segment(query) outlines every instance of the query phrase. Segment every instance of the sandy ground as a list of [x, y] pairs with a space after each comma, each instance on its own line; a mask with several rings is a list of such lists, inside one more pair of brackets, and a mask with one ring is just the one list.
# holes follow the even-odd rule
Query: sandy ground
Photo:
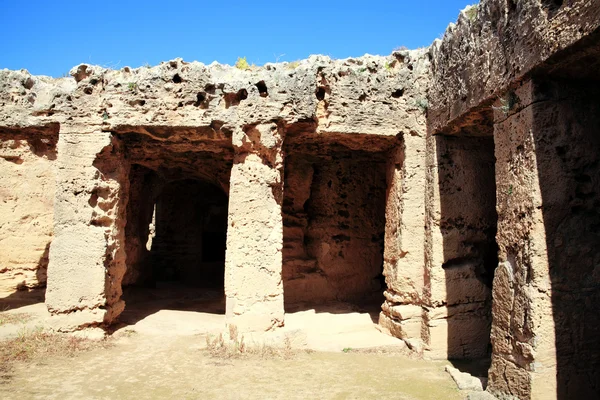
[[[173, 306], [171, 299], [153, 295], [151, 300], [139, 301], [145, 306], [137, 308], [135, 300], [131, 300], [130, 309], [122, 318], [124, 323], [112, 334], [113, 347], [78, 354], [75, 358], [57, 357], [16, 365], [9, 380], [0, 385], [0, 399], [156, 399], [171, 398], [194, 399], [464, 399], [444, 369], [446, 362], [421, 361], [408, 356], [402, 342], [378, 331], [373, 322], [373, 314], [358, 311], [346, 304], [331, 305], [319, 310], [300, 307], [298, 311], [286, 314], [286, 327], [270, 339], [275, 341], [288, 336], [294, 348], [318, 350], [309, 353], [298, 350], [292, 358], [250, 356], [240, 359], [214, 358], [206, 349], [206, 335], [214, 335], [222, 331], [225, 322], [218, 303], [208, 299], [202, 307], [184, 302], [185, 306]], [[47, 316], [43, 302], [16, 306], [7, 312], [25, 312], [34, 316], [28, 322], [0, 325], [0, 338], [8, 338], [24, 330], [42, 326]], [[355, 350], [370, 347], [385, 347], [389, 353], [381, 354]], [[206, 307], [209, 302], [214, 308]]]

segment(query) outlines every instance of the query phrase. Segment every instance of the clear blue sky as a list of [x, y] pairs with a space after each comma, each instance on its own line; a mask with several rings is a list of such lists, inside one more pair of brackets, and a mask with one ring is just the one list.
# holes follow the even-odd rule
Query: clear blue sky
[[411, 49], [428, 45], [443, 33], [448, 23], [456, 21], [460, 9], [477, 1], [459, 0], [332, 1], [324, 0], [287, 1], [237, 0], [186, 1], [114, 1], [110, 0], [74, 1], [0, 0], [0, 68], [19, 69], [24, 68], [35, 74], [62, 76], [72, 67], [80, 63], [97, 64], [114, 68], [141, 66], [180, 57], [188, 61], [235, 63], [238, 56], [246, 56], [249, 63], [261, 65], [267, 62], [290, 61], [305, 58], [311, 54], [325, 54], [335, 58], [355, 57], [365, 54], [390, 54], [395, 47], [405, 46]]

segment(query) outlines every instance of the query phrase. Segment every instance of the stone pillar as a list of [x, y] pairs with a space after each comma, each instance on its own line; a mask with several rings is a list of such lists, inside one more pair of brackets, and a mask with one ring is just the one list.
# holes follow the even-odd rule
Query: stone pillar
[[416, 133], [403, 136], [402, 140], [391, 153], [387, 176], [388, 185], [386, 207], [386, 218], [384, 260], [384, 272], [388, 289], [384, 293], [385, 299], [380, 316], [379, 323], [397, 337], [404, 339], [412, 346], [417, 346], [422, 337], [423, 312], [422, 297], [424, 286], [424, 234], [423, 227], [425, 216], [425, 183], [426, 179], [425, 156], [426, 143], [424, 131], [422, 135]]
[[234, 325], [242, 332], [264, 332], [283, 325], [284, 315], [282, 272], [283, 224], [282, 220], [283, 174], [282, 138], [279, 126], [271, 124], [246, 126], [234, 132], [233, 143], [235, 151], [234, 162], [231, 173], [229, 199], [229, 209], [225, 271], [226, 317], [227, 325]]
[[491, 335], [492, 351], [492, 364], [490, 369], [488, 390], [494, 393], [515, 396], [521, 399], [540, 398], [556, 398], [556, 370], [554, 326], [551, 297], [551, 287], [543, 210], [544, 204], [540, 187], [536, 142], [536, 108], [532, 105], [533, 85], [530, 80], [514, 92], [508, 93], [495, 107], [494, 139], [495, 143], [498, 224], [497, 241], [499, 248], [499, 265], [496, 270], [493, 285], [493, 319]]
[[524, 399], [569, 398], [597, 398], [600, 394], [600, 347], [598, 338], [600, 291], [600, 239], [598, 235], [600, 194], [600, 141], [598, 135], [600, 120], [600, 89], [596, 82], [571, 80], [553, 80], [527, 81], [513, 92], [507, 93], [495, 110], [497, 205], [499, 217], [497, 238], [500, 262], [494, 279], [492, 340], [493, 352], [489, 390], [494, 393], [509, 394]]
[[108, 132], [73, 133], [62, 127], [58, 142], [54, 223], [54, 237], [50, 249], [46, 298], [46, 304], [57, 329], [67, 331], [109, 324], [124, 310], [124, 303], [121, 299], [121, 281], [125, 268], [125, 257], [123, 245], [126, 197], [128, 184], [127, 171], [118, 141]]

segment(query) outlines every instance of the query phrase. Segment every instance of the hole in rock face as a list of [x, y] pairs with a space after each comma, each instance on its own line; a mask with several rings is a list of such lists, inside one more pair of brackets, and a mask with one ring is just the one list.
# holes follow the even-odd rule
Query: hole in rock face
[[228, 108], [232, 106], [238, 106], [243, 100], [247, 99], [248, 95], [248, 93], [246, 89], [241, 89], [236, 93], [225, 93], [224, 96], [225, 103], [225, 107]]
[[268, 96], [268, 92], [267, 87], [264, 81], [261, 81], [255, 84], [258, 90], [261, 97], [266, 97]]
[[215, 94], [216, 90], [216, 86], [213, 84], [206, 84], [205, 87], [205, 91], [210, 94]]
[[318, 100], [320, 101], [324, 100], [326, 92], [326, 89], [323, 87], [319, 87], [318, 89], [317, 87], [316, 93], [315, 93]]
[[242, 102], [240, 101], [247, 99], [248, 95], [248, 93], [246, 89], [242, 89], [237, 92], [237, 98], [238, 102]]
[[555, 11], [559, 9], [563, 4], [563, 0], [542, 0], [542, 3], [543, 7], [548, 9], [549, 10]]
[[199, 107], [204, 109], [208, 108], [208, 103], [207, 98], [205, 93], [201, 92], [199, 92], [196, 97], [196, 101], [194, 104], [194, 106]]
[[563, 0], [542, 0], [542, 7], [546, 10], [548, 14], [548, 18], [553, 18], [562, 6], [563, 4]]
[[178, 84], [182, 82], [182, 79], [179, 74], [175, 74], [172, 79], [173, 82]]
[[402, 89], [398, 89], [394, 91], [391, 96], [394, 98], [399, 98], [403, 96], [404, 92], [404, 90]]

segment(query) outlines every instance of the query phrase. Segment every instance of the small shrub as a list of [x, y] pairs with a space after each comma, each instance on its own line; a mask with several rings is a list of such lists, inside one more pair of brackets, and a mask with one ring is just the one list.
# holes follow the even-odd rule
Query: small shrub
[[283, 346], [274, 346], [264, 343], [257, 343], [247, 344], [243, 335], [239, 335], [235, 325], [229, 325], [229, 339], [225, 339], [222, 333], [216, 336], [212, 335], [207, 335], [206, 340], [207, 350], [212, 357], [223, 359], [234, 359], [243, 358], [251, 356], [257, 356], [263, 358], [291, 358], [295, 353], [288, 338], [285, 338]]
[[250, 65], [248, 63], [246, 57], [238, 57], [238, 58], [235, 64], [235, 67], [241, 70], [248, 70], [250, 69]]
[[351, 352], [352, 350], [353, 352], [353, 349], [349, 347], [347, 347], [343, 349], [342, 352], [347, 353]]
[[13, 324], [25, 323], [26, 322], [32, 318], [30, 314], [22, 313], [7, 313], [3, 312], [1, 313], [0, 314], [0, 326], [4, 325]]
[[0, 376], [7, 376], [14, 363], [19, 362], [26, 362], [51, 356], [59, 356], [74, 357], [78, 352], [87, 351], [101, 347], [105, 348], [109, 346], [109, 341], [96, 341], [84, 338], [71, 336], [62, 334], [56, 334], [45, 332], [40, 328], [33, 330], [23, 329], [19, 331], [17, 337], [2, 342], [0, 346]]
[[133, 92], [137, 91], [138, 86], [137, 83], [133, 82], [129, 82], [128, 85], [128, 90]]

